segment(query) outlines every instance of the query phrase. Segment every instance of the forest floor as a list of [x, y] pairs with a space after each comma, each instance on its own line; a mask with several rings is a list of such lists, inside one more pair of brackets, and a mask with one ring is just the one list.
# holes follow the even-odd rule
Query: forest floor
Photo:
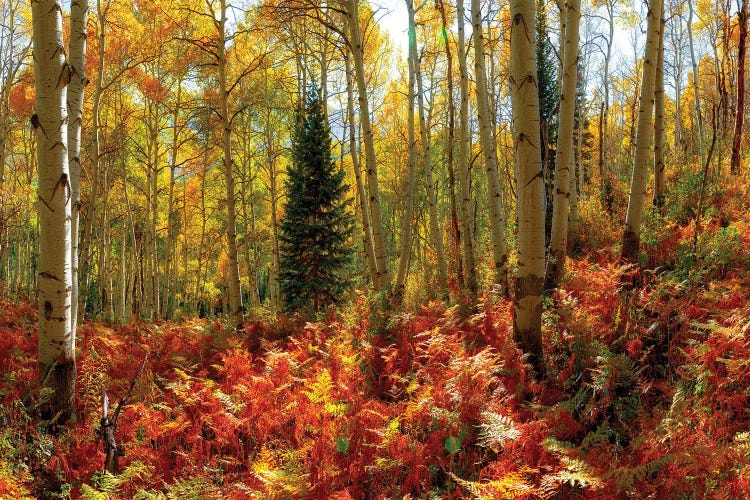
[[[41, 496], [99, 498], [546, 498], [747, 498], [750, 494], [750, 192], [725, 189], [712, 195], [695, 253], [693, 247], [694, 222], [684, 205], [665, 218], [655, 215], [645, 222], [642, 267], [618, 265], [614, 242], [600, 239], [619, 232], [601, 227], [582, 234], [581, 255], [570, 261], [566, 280], [547, 301], [544, 318], [545, 380], [534, 382], [513, 343], [509, 300], [485, 296], [474, 314], [462, 315], [459, 308], [432, 302], [413, 311], [379, 317], [364, 297], [336, 316], [315, 324], [282, 318], [272, 323], [250, 323], [239, 333], [218, 322], [191, 320], [178, 323], [132, 323], [117, 328], [86, 322], [79, 328], [78, 377], [80, 418], [55, 436], [45, 432], [36, 415], [44, 394], [39, 393], [35, 308], [27, 304], [0, 303], [0, 498]], [[103, 474], [104, 447], [99, 433], [103, 387], [115, 403], [126, 392], [148, 351], [152, 353], [118, 422], [117, 437], [123, 448], [120, 475]], [[583, 212], [589, 228], [607, 224]]]

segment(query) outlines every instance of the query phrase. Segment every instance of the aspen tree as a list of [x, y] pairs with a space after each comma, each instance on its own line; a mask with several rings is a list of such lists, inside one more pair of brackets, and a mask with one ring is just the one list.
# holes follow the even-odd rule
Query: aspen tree
[[500, 286], [503, 294], [508, 293], [508, 260], [505, 242], [505, 223], [502, 204], [502, 191], [498, 174], [496, 149], [490, 112], [484, 53], [484, 39], [479, 0], [471, 0], [471, 4], [474, 46], [475, 83], [480, 139], [488, 183], [488, 203], [490, 210], [490, 226], [494, 260], [493, 265], [495, 283]]
[[419, 112], [420, 132], [420, 138], [422, 145], [422, 167], [426, 174], [427, 195], [430, 217], [430, 230], [432, 242], [437, 256], [437, 276], [441, 294], [447, 289], [447, 269], [443, 241], [443, 235], [437, 209], [437, 199], [432, 170], [431, 154], [431, 144], [428, 132], [428, 120], [425, 116], [424, 94], [420, 61], [416, 60], [417, 100]]
[[468, 142], [468, 103], [469, 99], [468, 88], [468, 74], [466, 58], [464, 16], [464, 5], [463, 0], [457, 0], [457, 10], [456, 14], [458, 22], [457, 54], [459, 65], [459, 88], [460, 96], [459, 123], [457, 135], [457, 160], [456, 167], [459, 179], [461, 203], [460, 207], [461, 215], [461, 226], [465, 284], [472, 303], [476, 298], [478, 282], [477, 281], [473, 242], [473, 228], [471, 211], [470, 168], [468, 160], [469, 151]]
[[639, 253], [641, 224], [644, 208], [644, 204], [650, 154], [650, 144], [652, 137], [652, 115], [654, 104], [656, 73], [662, 5], [663, 0], [652, 0], [649, 2], [647, 35], [643, 68], [635, 147], [634, 163], [630, 188], [629, 200], [623, 237], [622, 256], [624, 260], [635, 260]]
[[80, 214], [81, 174], [81, 136], [84, 89], [88, 81], [86, 75], [86, 36], [88, 9], [88, 0], [75, 0], [71, 2], [70, 11], [69, 63], [71, 70], [71, 80], [68, 87], [67, 102], [69, 120], [67, 125], [68, 143], [68, 161], [70, 173], [71, 195], [71, 236], [72, 244], [71, 259], [72, 281], [71, 310], [71, 326], [70, 330], [75, 336], [77, 322], [79, 287], [78, 278], [78, 239]]
[[657, 53], [656, 76], [654, 98], [655, 102], [654, 107], [654, 191], [653, 197], [654, 205], [659, 207], [663, 205], [666, 191], [665, 180], [665, 165], [664, 161], [665, 151], [665, 99], [664, 76], [664, 48], [665, 28], [666, 22], [663, 10], [660, 22], [660, 29]]
[[548, 286], [554, 288], [565, 271], [565, 261], [567, 249], [569, 206], [571, 191], [575, 189], [575, 168], [574, 137], [578, 64], [579, 27], [580, 21], [580, 0], [568, 0], [565, 4], [565, 31], [563, 73], [560, 97], [560, 107], [559, 130], [555, 162], [556, 166], [551, 239], [551, 256], [547, 269], [547, 278]]
[[53, 391], [44, 413], [47, 418], [57, 417], [60, 423], [75, 415], [75, 388], [76, 376], [75, 353], [75, 336], [71, 329], [71, 295], [72, 291], [71, 252], [71, 190], [67, 151], [67, 86], [71, 77], [71, 67], [67, 64], [63, 41], [63, 22], [62, 7], [59, 0], [35, 0], [32, 4], [33, 46], [36, 99], [36, 113], [31, 120], [37, 139], [38, 176], [39, 250], [38, 299], [39, 315], [38, 338], [40, 374], [43, 385]]
[[351, 73], [351, 64], [349, 51], [344, 52], [347, 89], [347, 107], [349, 130], [349, 146], [355, 177], [358, 196], [360, 203], [360, 211], [362, 224], [363, 238], [363, 245], [365, 252], [369, 273], [374, 287], [377, 288], [377, 270], [372, 235], [370, 214], [368, 200], [362, 177], [360, 158], [357, 151], [355, 130], [354, 97], [353, 83]]
[[399, 263], [396, 280], [396, 286], [397, 292], [401, 293], [405, 286], [407, 270], [411, 257], [413, 217], [414, 209], [414, 195], [416, 159], [415, 114], [414, 110], [415, 100], [416, 59], [417, 57], [415, 15], [413, 0], [405, 0], [408, 14], [408, 30], [409, 34], [408, 59], [408, 92], [407, 99], [408, 159], [406, 197], [406, 205], [401, 224], [401, 243]]
[[227, 201], [227, 211], [226, 232], [228, 251], [228, 283], [230, 314], [235, 325], [240, 327], [243, 322], [243, 309], [239, 273], [239, 266], [236, 231], [236, 202], [234, 182], [231, 134], [231, 117], [229, 116], [228, 97], [226, 41], [227, 6], [225, 0], [219, 0], [219, 18], [216, 24], [218, 39], [216, 51], [218, 66], [218, 79], [220, 99], [220, 111], [222, 126], [222, 138], [224, 173]]
[[384, 291], [390, 285], [390, 278], [380, 202], [377, 165], [371, 121], [364, 66], [364, 49], [360, 31], [358, 0], [349, 0], [348, 22], [351, 50], [358, 93], [359, 112], [362, 129], [362, 138], [365, 148], [365, 162], [373, 242], [375, 253], [377, 270], [376, 291]]
[[514, 303], [514, 337], [524, 353], [528, 354], [538, 377], [543, 376], [544, 369], [541, 337], [542, 291], [544, 283], [545, 238], [544, 175], [539, 144], [539, 125], [540, 119], [535, 42], [536, 18], [534, 0], [512, 0], [510, 4], [511, 26], [510, 50], [511, 54], [511, 89], [518, 203], [518, 268], [516, 280]]

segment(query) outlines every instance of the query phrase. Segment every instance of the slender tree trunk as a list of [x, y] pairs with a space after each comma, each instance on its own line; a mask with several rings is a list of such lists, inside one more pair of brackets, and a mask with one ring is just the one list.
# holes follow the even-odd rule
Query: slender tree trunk
[[662, 11], [657, 53], [656, 75], [654, 100], [655, 98], [654, 137], [654, 205], [658, 207], [663, 206], [666, 192], [665, 177], [665, 165], [664, 161], [666, 140], [665, 139], [665, 98], [664, 75], [664, 40], [666, 21], [663, 10]]
[[424, 95], [420, 61], [416, 60], [417, 99], [419, 112], [420, 138], [422, 145], [422, 166], [425, 172], [427, 188], [427, 198], [430, 216], [430, 233], [437, 258], [437, 275], [441, 293], [447, 291], [447, 269], [443, 241], [443, 237], [437, 207], [436, 190], [433, 179], [431, 155], [431, 143], [428, 131], [428, 122], [425, 116]]
[[226, 42], [226, 0], [220, 0], [220, 19], [217, 25], [218, 35], [218, 82], [220, 98], [220, 111], [223, 128], [222, 135], [224, 173], [227, 198], [227, 226], [226, 230], [228, 250], [228, 266], [229, 270], [228, 283], [230, 315], [236, 327], [241, 327], [243, 322], [243, 311], [239, 272], [239, 267], [236, 232], [236, 199], [235, 195], [231, 138], [231, 119], [229, 115], [228, 100]]
[[378, 276], [376, 290], [381, 292], [390, 286], [390, 276], [388, 268], [387, 254], [379, 194], [378, 176], [373, 133], [370, 117], [370, 111], [364, 65], [364, 50], [360, 30], [358, 0], [349, 0], [349, 26], [351, 46], [358, 92], [360, 118], [362, 129], [362, 138], [365, 148], [365, 157], [373, 242], [377, 267]]
[[363, 181], [357, 146], [354, 107], [354, 94], [351, 70], [350, 54], [346, 51], [344, 55], [347, 87], [347, 107], [349, 130], [349, 146], [354, 172], [358, 195], [360, 202], [360, 210], [362, 222], [363, 240], [363, 246], [366, 256], [369, 273], [374, 287], [377, 289], [377, 283], [378, 276], [371, 228], [369, 207]]
[[468, 103], [469, 99], [468, 86], [468, 75], [465, 44], [464, 7], [463, 0], [457, 0], [456, 14], [458, 22], [458, 34], [457, 47], [460, 78], [459, 82], [460, 98], [459, 121], [457, 143], [457, 169], [459, 180], [461, 203], [461, 231], [463, 247], [463, 255], [465, 283], [470, 302], [475, 302], [478, 286], [474, 256], [473, 241], [473, 233], [471, 207], [472, 200], [470, 188], [470, 165], [468, 159], [469, 152], [468, 141]]
[[409, 74], [407, 104], [408, 108], [407, 114], [408, 160], [406, 194], [406, 205], [401, 223], [400, 256], [396, 282], [397, 291], [402, 294], [405, 287], [406, 279], [412, 248], [412, 227], [414, 223], [414, 195], [416, 160], [415, 108], [415, 100], [416, 60], [417, 56], [415, 16], [413, 0], [405, 0], [408, 13], [408, 23], [409, 37], [408, 58]]
[[647, 180], [650, 151], [650, 144], [652, 136], [652, 114], [654, 107], [654, 93], [656, 78], [656, 70], [662, 7], [663, 0], [649, 0], [647, 36], [643, 68], [634, 161], [622, 248], [622, 260], [633, 261], [637, 260], [640, 244], [640, 234]]
[[488, 202], [490, 214], [490, 226], [494, 260], [493, 264], [495, 284], [499, 286], [504, 295], [509, 294], [507, 249], [505, 243], [505, 222], [502, 203], [502, 190], [498, 173], [496, 150], [493, 132], [494, 128], [491, 119], [485, 66], [483, 26], [479, 0], [471, 0], [474, 47], [475, 76], [476, 82], [475, 88], [476, 94], [480, 138], [488, 184]]
[[510, 54], [511, 58], [511, 93], [513, 108], [513, 123], [515, 140], [518, 205], [518, 269], [515, 288], [514, 311], [514, 338], [524, 352], [530, 356], [530, 361], [536, 370], [536, 377], [544, 376], [544, 366], [541, 334], [542, 294], [545, 266], [545, 197], [544, 174], [539, 146], [540, 117], [538, 91], [536, 84], [537, 66], [535, 45], [536, 21], [534, 0], [511, 0], [510, 8], [511, 22]]
[[174, 306], [172, 298], [172, 290], [174, 250], [176, 238], [174, 231], [174, 202], [175, 180], [179, 147], [179, 137], [180, 127], [178, 123], [181, 109], [182, 85], [182, 79], [180, 78], [177, 83], [177, 92], [175, 106], [173, 111], [172, 124], [172, 148], [170, 166], [170, 172], [168, 192], [167, 211], [167, 230], [165, 264], [164, 279], [164, 295], [162, 300], [164, 312], [164, 319], [170, 320]]
[[694, 12], [693, 1], [687, 1], [689, 11], [687, 24], [687, 28], [691, 61], [693, 71], [692, 75], [694, 94], [695, 114], [698, 127], [697, 135], [698, 143], [698, 151], [701, 158], [703, 153], [703, 122], [701, 108], [699, 77], [699, 66], [695, 51], [692, 23]]
[[556, 288], [560, 278], [565, 272], [565, 260], [567, 251], [569, 204], [571, 193], [571, 183], [575, 189], [575, 168], [574, 139], [577, 79], [580, 8], [580, 0], [566, 0], [566, 11], [563, 74], [560, 97], [559, 129], [555, 163], [555, 186], [553, 206], [551, 244], [551, 258], [547, 265], [547, 288]]
[[63, 48], [63, 22], [62, 9], [58, 0], [36, 0], [32, 6], [34, 68], [37, 112], [31, 119], [36, 133], [38, 161], [38, 211], [40, 231], [38, 290], [38, 341], [41, 384], [54, 392], [43, 410], [44, 417], [49, 419], [58, 415], [57, 421], [61, 424], [75, 415], [76, 375], [75, 352], [75, 336], [71, 330], [71, 295], [72, 291], [71, 250], [71, 191], [67, 152], [67, 85], [70, 80], [70, 70]]
[[450, 198], [451, 232], [456, 262], [455, 266], [458, 284], [461, 289], [465, 287], [461, 249], [461, 225], [459, 221], [455, 184], [454, 150], [455, 146], [455, 118], [453, 66], [453, 61], [450, 41], [448, 37], [447, 20], [443, 0], [437, 0], [436, 4], [441, 16], [443, 41], [445, 45], [447, 78], [448, 121], [447, 140], [447, 166]]
[[739, 176], [742, 164], [741, 152], [745, 99], [745, 74], [746, 42], [748, 30], [748, 0], [742, 0], [741, 7], [738, 15], [739, 35], [737, 77], [737, 101], [734, 133], [731, 158], [731, 173]]
[[[90, 169], [90, 193], [87, 205], [86, 216], [84, 231], [80, 234], [77, 254], [83, 257], [79, 262], [78, 282], [87, 285], [91, 246], [90, 242], [93, 238], [92, 229], [96, 214], [96, 208], [99, 185], [100, 159], [100, 107], [103, 84], [104, 64], [106, 51], [105, 26], [109, 3], [104, 9], [101, 5], [101, 1], [97, 0], [98, 38], [98, 50], [97, 73], [94, 90], [92, 94], [92, 111], [91, 142], [89, 147]], [[78, 319], [82, 318], [85, 308], [79, 309], [80, 305], [89, 299], [84, 296], [82, 301], [80, 296], [74, 307]]]
[[71, 211], [71, 238], [72, 242], [71, 259], [72, 280], [71, 303], [71, 333], [75, 335], [77, 324], [79, 286], [78, 279], [78, 245], [80, 210], [81, 170], [81, 135], [84, 94], [84, 88], [88, 82], [86, 74], [86, 47], [88, 4], [88, 0], [80, 0], [71, 2], [70, 9], [70, 29], [69, 44], [71, 81], [68, 87], [67, 103], [68, 119], [67, 129], [68, 139], [68, 162], [70, 173], [71, 197], [72, 206]]

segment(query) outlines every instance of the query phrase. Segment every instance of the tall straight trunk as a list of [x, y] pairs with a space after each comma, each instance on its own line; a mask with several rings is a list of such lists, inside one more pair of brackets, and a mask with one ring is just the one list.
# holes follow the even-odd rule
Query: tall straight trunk
[[[571, 161], [573, 166], [577, 164], [579, 175], [575, 176], [575, 167], [570, 175], [570, 206], [568, 236], [568, 240], [567, 244], [569, 253], [570, 249], [575, 247], [577, 242], [580, 229], [579, 198], [583, 191], [583, 184], [584, 174], [583, 176], [584, 165], [582, 157], [582, 142], [583, 130], [581, 125], [577, 134], [575, 152]], [[578, 103], [579, 109], [583, 107], [581, 103]]]
[[547, 286], [554, 289], [565, 272], [565, 260], [567, 251], [569, 204], [571, 193], [571, 183], [575, 189], [575, 165], [574, 142], [575, 116], [577, 98], [579, 29], [580, 19], [580, 0], [566, 0], [566, 11], [563, 74], [560, 97], [559, 129], [555, 163], [555, 185], [552, 220], [551, 247], [551, 257], [547, 267]]
[[447, 165], [450, 200], [451, 226], [451, 233], [456, 262], [455, 266], [458, 284], [461, 289], [465, 287], [461, 249], [461, 227], [459, 220], [455, 186], [455, 168], [454, 159], [455, 137], [455, 117], [453, 67], [453, 61], [450, 41], [448, 37], [447, 20], [443, 0], [437, 0], [436, 4], [441, 16], [442, 29], [442, 36], [445, 47], [446, 59], [447, 96], [448, 104], [447, 108], [448, 116], [447, 145]]
[[[97, 0], [97, 21], [98, 50], [97, 73], [94, 89], [92, 95], [92, 112], [91, 141], [89, 146], [90, 172], [90, 193], [86, 213], [86, 219], [83, 231], [79, 238], [77, 254], [83, 258], [79, 259], [78, 282], [87, 284], [90, 256], [90, 250], [92, 246], [90, 242], [93, 238], [92, 230], [96, 212], [97, 199], [99, 188], [100, 154], [100, 107], [103, 84], [104, 65], [106, 50], [105, 25], [109, 4], [102, 9], [101, 0]], [[83, 317], [83, 310], [79, 310], [81, 300], [80, 296], [78, 301], [75, 305], [76, 316]]]
[[608, 189], [610, 182], [609, 175], [609, 146], [610, 142], [608, 132], [610, 97], [610, 67], [612, 51], [614, 40], [615, 17], [614, 8], [614, 0], [607, 0], [606, 7], [608, 15], [607, 19], [608, 23], [608, 33], [607, 44], [604, 62], [604, 73], [603, 77], [604, 97], [600, 118], [599, 170], [600, 174], [600, 188], [603, 190]]
[[67, 130], [68, 138], [68, 161], [70, 173], [71, 195], [71, 238], [72, 242], [71, 259], [72, 280], [71, 303], [71, 333], [75, 335], [77, 324], [79, 286], [78, 279], [78, 245], [80, 210], [81, 169], [81, 135], [84, 94], [84, 88], [88, 81], [86, 75], [86, 47], [88, 4], [88, 0], [80, 0], [70, 3], [70, 13], [69, 59], [71, 78], [67, 94], [68, 120]]
[[650, 154], [650, 144], [652, 137], [652, 114], [654, 106], [656, 71], [662, 8], [663, 0], [650, 0], [648, 11], [647, 35], [643, 68], [634, 161], [622, 248], [622, 256], [623, 260], [633, 261], [637, 260], [640, 244], [640, 234], [644, 205]]
[[227, 11], [226, 0], [220, 0], [220, 19], [217, 25], [218, 35], [217, 53], [218, 57], [218, 82], [220, 98], [220, 112], [223, 129], [222, 134], [224, 173], [227, 200], [227, 225], [226, 230], [228, 257], [228, 284], [230, 315], [236, 327], [240, 327], [243, 322], [243, 309], [240, 283], [236, 228], [236, 200], [235, 195], [231, 135], [231, 122], [228, 106], [227, 62], [226, 51], [226, 35]]
[[36, 113], [31, 120], [36, 133], [38, 168], [38, 211], [40, 235], [38, 289], [38, 358], [42, 385], [53, 391], [49, 401], [43, 410], [44, 418], [51, 418], [59, 414], [58, 422], [63, 423], [75, 414], [76, 376], [75, 351], [75, 336], [71, 330], [71, 294], [72, 286], [71, 255], [71, 191], [67, 152], [67, 85], [70, 80], [70, 70], [63, 48], [63, 22], [62, 9], [58, 0], [38, 0], [32, 3], [33, 45], [36, 103]]
[[374, 287], [377, 288], [377, 282], [378, 277], [372, 236], [369, 207], [363, 181], [357, 146], [354, 107], [354, 93], [352, 80], [350, 54], [346, 51], [344, 55], [347, 87], [347, 107], [349, 130], [349, 150], [352, 161], [360, 206], [360, 212], [362, 221], [363, 241], [363, 247], [365, 251], [369, 273]]
[[741, 157], [741, 150], [744, 114], [745, 98], [745, 74], [746, 42], [748, 30], [748, 0], [742, 0], [740, 11], [738, 15], [739, 33], [738, 55], [737, 78], [737, 99], [735, 125], [731, 158], [731, 173], [739, 176], [742, 164]]
[[390, 286], [390, 276], [388, 268], [387, 253], [379, 193], [377, 162], [375, 151], [364, 65], [364, 49], [360, 31], [358, 0], [349, 0], [349, 17], [348, 21], [351, 47], [358, 93], [359, 111], [362, 130], [362, 138], [365, 148], [365, 163], [366, 169], [373, 242], [377, 268], [376, 291], [382, 291]]
[[459, 179], [461, 202], [461, 228], [465, 284], [471, 302], [475, 302], [478, 286], [473, 245], [473, 230], [471, 206], [472, 202], [470, 187], [470, 165], [468, 161], [469, 150], [468, 143], [468, 103], [469, 99], [467, 66], [465, 44], [464, 7], [463, 0], [457, 0], [456, 14], [458, 22], [458, 32], [457, 47], [459, 67], [459, 83], [460, 97], [459, 120], [457, 139], [457, 162], [456, 167]]
[[179, 136], [180, 128], [178, 124], [181, 106], [182, 88], [182, 79], [180, 78], [177, 83], [178, 84], [175, 106], [173, 111], [172, 124], [172, 148], [171, 155], [167, 207], [167, 229], [166, 248], [164, 276], [164, 293], [162, 302], [164, 315], [164, 319], [170, 320], [174, 306], [171, 295], [172, 291], [171, 287], [174, 264], [174, 250], [176, 238], [174, 234], [174, 200], [175, 182], [179, 145]]
[[699, 154], [702, 158], [703, 140], [704, 131], [700, 97], [699, 74], [699, 66], [695, 51], [692, 23], [694, 12], [693, 2], [688, 1], [688, 13], [687, 28], [692, 70], [693, 68], [692, 76], [694, 93], [695, 117], [698, 128], [697, 134]]
[[430, 217], [430, 233], [437, 260], [437, 275], [440, 292], [444, 293], [447, 289], [447, 269], [443, 241], [443, 237], [437, 207], [437, 199], [432, 170], [431, 151], [431, 143], [428, 131], [428, 121], [425, 116], [424, 94], [420, 61], [416, 60], [417, 103], [418, 103], [420, 130], [420, 140], [422, 144], [422, 167], [426, 174], [427, 195]]
[[416, 160], [415, 107], [415, 100], [416, 60], [417, 56], [415, 14], [413, 0], [405, 0], [408, 14], [408, 37], [409, 41], [408, 52], [408, 72], [409, 76], [407, 102], [407, 124], [408, 158], [406, 194], [406, 205], [401, 223], [400, 256], [396, 282], [397, 291], [402, 292], [405, 287], [407, 271], [411, 259], [412, 241], [412, 227], [414, 223], [414, 195]]
[[535, 368], [537, 377], [543, 377], [544, 370], [541, 331], [542, 295], [545, 266], [545, 197], [544, 174], [539, 146], [540, 115], [537, 82], [537, 67], [535, 43], [536, 21], [535, 0], [511, 0], [510, 6], [511, 24], [510, 50], [511, 64], [511, 90], [517, 179], [518, 213], [518, 268], [515, 291], [513, 320], [514, 328], [514, 338]]
[[666, 140], [665, 139], [665, 98], [664, 75], [664, 44], [666, 20], [662, 10], [657, 55], [656, 74], [654, 100], [655, 98], [654, 115], [654, 205], [658, 207], [663, 206], [666, 192], [665, 177], [665, 165], [664, 161]]
[[269, 291], [271, 307], [274, 311], [278, 310], [282, 307], [281, 300], [279, 277], [280, 265], [280, 252], [278, 234], [279, 230], [278, 217], [278, 205], [279, 197], [277, 185], [277, 175], [274, 162], [272, 158], [269, 167], [271, 172], [270, 181], [271, 213], [272, 241], [272, 257], [271, 268], [269, 274]]
[[505, 222], [502, 204], [502, 190], [498, 173], [494, 127], [490, 111], [485, 64], [483, 27], [479, 0], [471, 0], [472, 21], [473, 29], [475, 75], [476, 83], [475, 88], [477, 103], [478, 120], [481, 146], [488, 183], [488, 200], [490, 220], [491, 237], [493, 249], [493, 266], [495, 284], [499, 286], [503, 294], [509, 294], [507, 249], [505, 243]]

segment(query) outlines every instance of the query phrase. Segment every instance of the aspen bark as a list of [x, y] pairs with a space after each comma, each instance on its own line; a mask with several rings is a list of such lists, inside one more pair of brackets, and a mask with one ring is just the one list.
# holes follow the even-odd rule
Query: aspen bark
[[478, 284], [476, 274], [476, 266], [474, 257], [472, 217], [471, 206], [472, 201], [470, 189], [470, 166], [468, 160], [468, 102], [469, 98], [468, 87], [468, 80], [465, 43], [464, 10], [463, 0], [457, 0], [457, 6], [458, 32], [457, 47], [459, 67], [459, 86], [460, 96], [459, 123], [457, 137], [457, 160], [456, 167], [459, 179], [459, 185], [461, 201], [461, 232], [463, 248], [464, 275], [466, 288], [469, 294], [469, 298], [472, 303], [476, 300]]
[[349, 130], [349, 151], [352, 161], [360, 206], [363, 236], [363, 245], [365, 252], [370, 277], [374, 287], [377, 289], [377, 282], [378, 276], [371, 227], [371, 221], [368, 203], [362, 176], [361, 167], [357, 151], [356, 136], [355, 132], [354, 95], [353, 84], [352, 80], [350, 55], [348, 51], [344, 53], [347, 88], [347, 107]]
[[432, 170], [431, 154], [431, 144], [428, 132], [428, 121], [425, 116], [424, 95], [420, 63], [417, 59], [416, 64], [417, 98], [419, 112], [420, 134], [420, 138], [422, 145], [422, 167], [425, 171], [427, 187], [427, 194], [430, 217], [430, 232], [433, 246], [435, 250], [437, 258], [437, 269], [438, 283], [441, 289], [441, 293], [447, 290], [447, 269], [443, 241], [443, 236], [440, 224], [437, 208], [437, 200]]
[[488, 184], [488, 202], [490, 214], [490, 225], [493, 253], [494, 283], [499, 286], [503, 294], [509, 294], [507, 249], [505, 243], [505, 221], [502, 204], [502, 190], [498, 173], [494, 127], [491, 119], [486, 75], [484, 49], [484, 38], [479, 0], [471, 0], [471, 4], [474, 44], [475, 84], [480, 140]]
[[382, 291], [390, 286], [390, 275], [388, 267], [387, 255], [381, 210], [378, 181], [377, 160], [375, 154], [374, 142], [364, 65], [364, 50], [360, 30], [358, 0], [349, 0], [349, 27], [351, 47], [358, 93], [359, 112], [362, 129], [362, 138], [365, 148], [365, 161], [372, 231], [378, 277], [376, 287], [376, 291]]
[[571, 184], [575, 190], [575, 168], [574, 137], [578, 64], [579, 27], [580, 21], [580, 0], [567, 0], [565, 9], [566, 22], [564, 50], [563, 74], [560, 97], [559, 131], [556, 151], [555, 168], [555, 182], [552, 221], [551, 246], [551, 258], [547, 265], [547, 286], [554, 289], [565, 272], [565, 260], [567, 252], [569, 205], [571, 194]]
[[687, 28], [692, 70], [693, 68], [692, 76], [694, 92], [695, 116], [698, 127], [698, 148], [699, 154], [702, 158], [703, 152], [703, 122], [700, 97], [699, 76], [700, 69], [695, 52], [693, 32], [692, 27], [692, 23], [694, 12], [693, 1], [687, 1], [689, 11], [687, 23]]
[[220, 111], [223, 128], [222, 135], [224, 174], [227, 199], [227, 226], [226, 230], [228, 257], [228, 284], [230, 315], [236, 327], [241, 327], [243, 322], [243, 309], [240, 282], [236, 230], [236, 199], [235, 195], [231, 135], [231, 120], [229, 115], [228, 102], [226, 41], [226, 0], [220, 0], [220, 18], [217, 25], [218, 35], [217, 53], [218, 57], [218, 79], [220, 99]]
[[744, 114], [745, 100], [745, 74], [746, 42], [748, 30], [748, 0], [742, 0], [741, 7], [738, 17], [739, 31], [738, 54], [737, 77], [737, 96], [735, 125], [731, 157], [731, 164], [730, 168], [731, 174], [736, 175], [740, 174], [742, 164], [741, 155], [742, 138]]
[[648, 167], [650, 155], [650, 144], [652, 137], [652, 115], [654, 104], [656, 72], [662, 5], [662, 0], [653, 0], [649, 1], [647, 36], [643, 68], [634, 161], [622, 248], [622, 260], [635, 261], [638, 255], [640, 244], [640, 235], [648, 173]]
[[665, 151], [665, 98], [664, 75], [664, 39], [665, 35], [664, 31], [666, 22], [663, 10], [660, 22], [660, 29], [657, 53], [656, 75], [654, 99], [655, 99], [654, 112], [655, 113], [654, 122], [654, 205], [658, 207], [663, 206], [666, 192], [665, 179], [665, 165], [664, 161]]
[[72, 291], [71, 250], [71, 191], [67, 152], [67, 85], [70, 81], [71, 71], [66, 59], [63, 43], [63, 23], [62, 8], [59, 0], [36, 0], [32, 6], [34, 71], [36, 94], [36, 113], [31, 120], [36, 133], [39, 183], [38, 188], [38, 209], [40, 233], [38, 287], [39, 293], [38, 338], [40, 374], [42, 385], [54, 391], [43, 413], [47, 419], [59, 414], [58, 422], [62, 423], [75, 415], [75, 388], [76, 376], [75, 353], [75, 336], [71, 330], [71, 295]]
[[536, 370], [536, 377], [543, 377], [544, 371], [541, 332], [541, 322], [542, 306], [541, 295], [544, 283], [545, 237], [545, 199], [544, 174], [539, 146], [539, 127], [540, 123], [535, 42], [536, 20], [534, 0], [512, 0], [510, 4], [511, 26], [510, 50], [511, 60], [511, 89], [517, 182], [518, 207], [518, 268], [516, 280], [514, 304], [514, 338]]
[[71, 195], [71, 238], [72, 242], [71, 259], [72, 281], [71, 304], [71, 326], [70, 331], [75, 335], [77, 322], [79, 287], [78, 278], [78, 245], [80, 210], [81, 174], [81, 136], [84, 89], [88, 81], [86, 75], [86, 47], [88, 4], [88, 0], [73, 0], [70, 6], [70, 14], [69, 59], [71, 78], [68, 88], [67, 103], [69, 120], [67, 125], [68, 143], [68, 161], [70, 173]]
[[169, 179], [167, 209], [167, 230], [165, 264], [164, 273], [164, 296], [162, 301], [163, 307], [163, 315], [165, 320], [170, 320], [174, 306], [173, 301], [171, 296], [172, 292], [171, 285], [172, 281], [174, 252], [174, 243], [176, 239], [174, 234], [174, 195], [175, 181], [179, 144], [179, 136], [180, 128], [178, 124], [181, 106], [182, 88], [182, 80], [181, 76], [177, 83], [177, 89], [176, 100], [172, 118], [172, 145], [171, 158], [169, 168]]
[[461, 237], [462, 225], [459, 219], [455, 188], [455, 165], [454, 159], [455, 137], [455, 115], [454, 94], [453, 59], [450, 41], [448, 37], [447, 18], [443, 0], [437, 0], [436, 5], [441, 17], [441, 34], [445, 46], [446, 62], [447, 96], [448, 104], [447, 108], [448, 118], [447, 142], [446, 146], [447, 152], [447, 164], [450, 200], [451, 224], [451, 233], [455, 257], [455, 268], [459, 287], [463, 290], [465, 286], [463, 270]]
[[415, 16], [413, 0], [405, 0], [408, 14], [408, 34], [409, 43], [408, 50], [408, 72], [409, 76], [407, 102], [407, 124], [408, 158], [406, 194], [406, 205], [401, 223], [400, 255], [396, 281], [396, 289], [401, 294], [405, 287], [406, 277], [411, 256], [412, 242], [412, 229], [414, 216], [414, 193], [416, 164], [415, 105], [415, 69], [417, 56]]

